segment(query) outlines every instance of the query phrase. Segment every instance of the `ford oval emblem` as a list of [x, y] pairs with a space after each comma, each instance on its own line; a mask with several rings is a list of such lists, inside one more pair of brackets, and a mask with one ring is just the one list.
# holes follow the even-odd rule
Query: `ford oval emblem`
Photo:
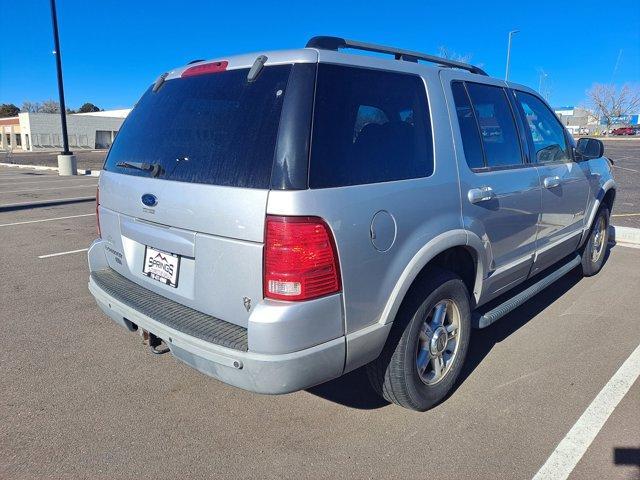
[[147, 193], [147, 194], [142, 195], [141, 200], [144, 205], [148, 207], [153, 207], [158, 204], [157, 203], [157, 198], [155, 195]]

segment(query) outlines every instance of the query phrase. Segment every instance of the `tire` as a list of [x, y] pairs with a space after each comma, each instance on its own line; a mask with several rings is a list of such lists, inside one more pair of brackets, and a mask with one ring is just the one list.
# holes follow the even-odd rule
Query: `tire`
[[591, 276], [597, 274], [601, 269], [604, 263], [609, 237], [610, 213], [606, 206], [601, 207], [596, 215], [587, 240], [581, 251], [581, 261], [583, 276]]
[[[412, 410], [425, 411], [439, 403], [452, 389], [461, 371], [468, 349], [471, 328], [469, 295], [465, 284], [456, 274], [434, 267], [427, 277], [412, 286], [402, 304], [381, 355], [367, 366], [368, 377], [374, 390], [388, 401]], [[445, 322], [442, 326], [435, 328], [444, 311]], [[442, 329], [453, 331], [457, 323], [457, 334], [444, 333]], [[444, 364], [437, 360], [438, 355], [444, 360]], [[424, 367], [419, 369], [419, 363]]]

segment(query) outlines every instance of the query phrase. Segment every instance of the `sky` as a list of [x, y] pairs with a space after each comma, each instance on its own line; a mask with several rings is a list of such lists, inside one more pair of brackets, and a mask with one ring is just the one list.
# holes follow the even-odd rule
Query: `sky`
[[[76, 108], [88, 101], [104, 109], [130, 108], [159, 74], [195, 59], [220, 57], [240, 53], [302, 47], [313, 35], [333, 35], [436, 54], [440, 47], [471, 57], [470, 62], [481, 66], [492, 76], [504, 78], [508, 31], [521, 30], [512, 40], [510, 80], [538, 89], [543, 78], [543, 92], [553, 106], [578, 105], [585, 102], [585, 91], [594, 83], [640, 84], [640, 8], [636, 2], [613, 2], [585, 0], [568, 2], [543, 0], [522, 2], [458, 1], [341, 1], [325, 0], [321, 2], [229, 1], [154, 0], [116, 1], [57, 0], [57, 5], [67, 108]], [[3, 3], [0, 19], [0, 103], [36, 102], [58, 97], [49, 2], [45, 0], [21, 0]]]

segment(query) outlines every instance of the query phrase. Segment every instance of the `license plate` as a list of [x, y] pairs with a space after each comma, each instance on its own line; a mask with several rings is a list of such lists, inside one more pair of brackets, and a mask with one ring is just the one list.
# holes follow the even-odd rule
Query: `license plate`
[[143, 274], [153, 279], [177, 289], [180, 258], [180, 256], [166, 252], [147, 246], [145, 250], [143, 270]]

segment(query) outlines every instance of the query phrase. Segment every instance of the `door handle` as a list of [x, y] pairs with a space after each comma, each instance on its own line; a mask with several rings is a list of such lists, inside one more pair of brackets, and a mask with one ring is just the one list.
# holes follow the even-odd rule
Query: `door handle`
[[552, 176], [550, 177], [546, 177], [543, 182], [544, 187], [548, 189], [556, 187], [560, 185], [561, 181], [559, 176]]
[[474, 204], [490, 200], [494, 198], [494, 194], [493, 189], [489, 186], [482, 186], [484, 187], [475, 188], [468, 190], [468, 199], [470, 203]]

